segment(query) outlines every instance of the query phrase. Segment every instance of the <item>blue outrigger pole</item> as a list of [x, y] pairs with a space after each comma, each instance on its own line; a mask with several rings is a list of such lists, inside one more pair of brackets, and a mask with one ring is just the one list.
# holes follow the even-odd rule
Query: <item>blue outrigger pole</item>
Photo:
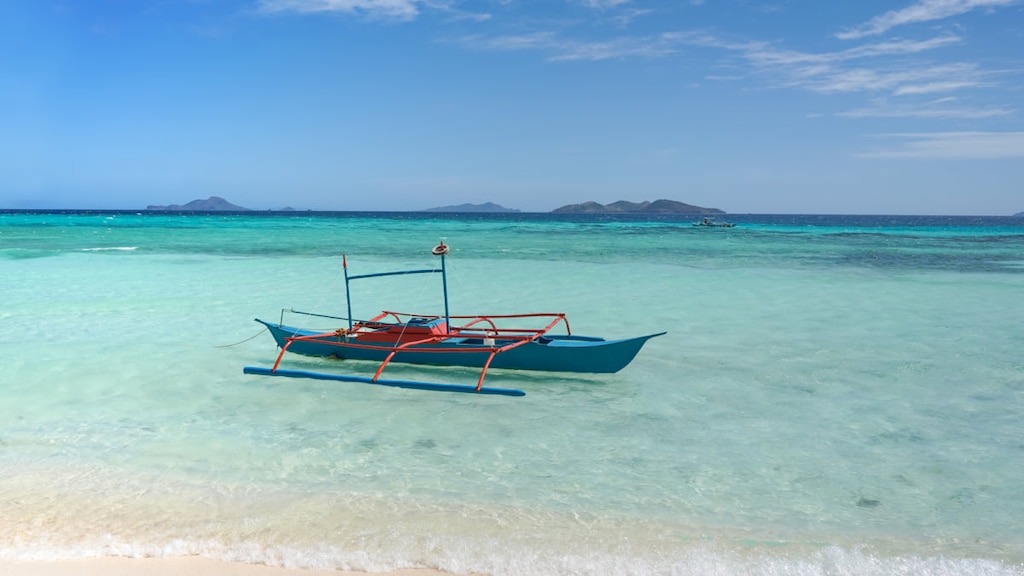
[[352, 280], [388, 276], [416, 274], [437, 273], [442, 273], [443, 294], [445, 317], [445, 333], [450, 335], [450, 318], [447, 285], [445, 256], [450, 252], [449, 246], [442, 241], [432, 249], [432, 254], [441, 257], [441, 269], [428, 269], [388, 272], [349, 276], [347, 269], [347, 259], [343, 254], [343, 264], [346, 292], [348, 326], [349, 332], [353, 330], [352, 310], [349, 283]]

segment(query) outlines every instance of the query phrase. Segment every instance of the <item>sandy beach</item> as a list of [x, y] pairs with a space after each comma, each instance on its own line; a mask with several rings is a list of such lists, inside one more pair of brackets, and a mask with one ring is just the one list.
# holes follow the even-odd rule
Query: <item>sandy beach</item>
[[[142, 574], [149, 576], [177, 576], [185, 573], [194, 576], [331, 576], [364, 575], [368, 573], [352, 571], [294, 569], [215, 560], [196, 556], [183, 557], [151, 558], [114, 558], [110, 557], [54, 561], [24, 561], [0, 560], [0, 575], [5, 576], [128, 576]], [[382, 573], [387, 576], [439, 576], [447, 573], [428, 569], [406, 569]]]

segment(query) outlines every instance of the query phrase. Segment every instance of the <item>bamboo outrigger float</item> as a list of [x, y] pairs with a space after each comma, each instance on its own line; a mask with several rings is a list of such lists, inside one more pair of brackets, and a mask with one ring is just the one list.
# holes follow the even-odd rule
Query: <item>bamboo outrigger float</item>
[[[343, 257], [348, 317], [342, 318], [291, 310], [295, 313], [346, 321], [348, 326], [325, 332], [286, 326], [283, 321], [276, 323], [255, 319], [270, 330], [280, 348], [280, 352], [272, 368], [244, 367], [247, 374], [346, 381], [425, 390], [523, 396], [525, 391], [482, 386], [487, 372], [491, 368], [587, 373], [615, 373], [629, 364], [647, 340], [665, 332], [618, 340], [607, 340], [597, 337], [573, 335], [565, 313], [542, 313], [477, 316], [453, 316], [449, 314], [446, 268], [445, 260], [450, 248], [442, 242], [431, 251], [442, 260], [439, 269], [410, 270], [357, 275], [348, 275], [347, 258]], [[386, 276], [441, 273], [444, 299], [444, 315], [424, 315], [384, 311], [370, 320], [358, 321], [352, 319], [350, 281]], [[475, 386], [402, 380], [382, 379], [381, 375], [390, 362], [443, 366], [478, 367], [481, 371]], [[286, 351], [311, 356], [376, 361], [381, 363], [372, 377], [341, 375], [281, 369], [280, 365]], [[511, 321], [538, 322], [540, 327], [507, 326]], [[550, 334], [557, 326], [563, 326], [566, 334]]]

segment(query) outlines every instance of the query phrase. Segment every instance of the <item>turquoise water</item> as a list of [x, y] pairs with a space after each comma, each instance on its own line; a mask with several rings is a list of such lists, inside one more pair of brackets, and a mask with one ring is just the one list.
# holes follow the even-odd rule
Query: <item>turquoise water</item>
[[[379, 570], [414, 566], [497, 574], [1024, 574], [1024, 222], [1018, 219], [736, 216], [736, 229], [694, 229], [687, 220], [559, 219], [544, 215], [458, 217], [410, 214], [290, 215], [22, 214], [0, 214], [0, 558], [49, 558], [194, 554], [271, 565]], [[524, 398], [482, 397], [242, 375], [243, 365], [271, 365], [278, 350], [253, 317], [277, 320], [283, 307], [344, 316], [343, 252], [353, 274], [433, 266], [429, 251], [443, 237], [454, 249], [448, 261], [452, 313], [568, 312], [574, 333], [621, 337], [665, 331], [619, 374], [594, 376], [490, 371], [487, 384], [526, 390]], [[432, 277], [400, 277], [354, 285], [353, 315], [366, 318], [382, 309], [438, 313], [441, 284]], [[389, 366], [390, 377], [475, 383], [473, 370], [428, 370]], [[289, 357], [289, 368], [364, 373], [371, 365]]]

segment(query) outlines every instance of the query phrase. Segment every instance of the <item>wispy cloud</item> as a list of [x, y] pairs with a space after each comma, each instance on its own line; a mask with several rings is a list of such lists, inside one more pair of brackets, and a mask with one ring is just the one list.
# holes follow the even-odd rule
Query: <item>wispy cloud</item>
[[476, 49], [510, 51], [535, 50], [549, 52], [549, 61], [573, 61], [578, 60], [595, 61], [631, 57], [641, 57], [654, 58], [666, 56], [679, 50], [679, 44], [670, 37], [663, 35], [632, 37], [627, 36], [600, 41], [586, 41], [563, 37], [556, 32], [546, 31], [520, 35], [508, 35], [489, 37], [479, 35], [465, 36], [459, 40], [461, 44]]
[[[677, 37], [680, 43], [732, 52], [744, 59], [758, 77], [765, 79], [770, 86], [802, 90], [823, 94], [866, 94], [872, 98], [872, 105], [837, 114], [848, 118], [916, 118], [977, 120], [1016, 114], [1014, 110], [1001, 106], [975, 106], [957, 101], [951, 95], [998, 86], [995, 78], [1008, 72], [986, 70], [972, 62], [939, 62], [927, 57], [927, 53], [962, 43], [962, 38], [950, 34], [922, 40], [897, 39], [866, 43], [839, 51], [809, 52], [779, 48], [772, 43], [754, 41], [742, 42], [726, 41], [707, 33], [682, 33]], [[715, 76], [707, 76], [706, 80], [715, 80]]]
[[739, 53], [759, 71], [780, 86], [803, 89], [820, 93], [885, 92], [895, 96], [950, 92], [963, 89], [991, 85], [990, 74], [969, 63], [927, 64], [916, 60], [909, 62], [892, 58], [915, 55], [961, 42], [960, 37], [948, 35], [922, 40], [894, 40], [867, 44], [839, 51], [815, 53], [781, 49], [764, 42], [729, 42], [704, 34], [679, 35], [680, 42], [700, 46], [718, 48]]
[[514, 51], [548, 49], [559, 45], [560, 41], [555, 33], [546, 31], [517, 35], [506, 35], [491, 37], [476, 35], [462, 37], [459, 43], [473, 48], [502, 51]]
[[443, 14], [452, 21], [471, 21], [482, 22], [492, 19], [492, 14], [482, 12], [468, 11], [460, 8], [458, 0], [257, 0], [258, 9], [265, 13], [285, 13], [289, 12], [302, 14], [325, 13], [341, 13], [358, 15], [371, 19], [413, 21], [426, 11], [433, 11]]
[[628, 10], [623, 10], [621, 14], [612, 17], [611, 20], [620, 26], [625, 27], [631, 24], [636, 19], [643, 16], [647, 16], [652, 14], [656, 11], [649, 9], [632, 9]]
[[883, 68], [854, 67], [850, 68], [832, 67], [806, 68], [792, 71], [790, 78], [781, 83], [794, 87], [802, 88], [821, 93], [885, 92], [895, 96], [947, 92], [986, 85], [985, 74], [972, 64], [960, 63], [942, 65], [920, 66], [909, 64], [890, 64]]
[[[550, 60], [600, 60], [630, 56], [661, 57], [677, 53], [687, 46], [723, 49], [740, 53], [750, 62], [762, 69], [787, 70], [793, 76], [803, 78], [799, 84], [814, 88], [816, 84], [810, 79], [839, 73], [838, 63], [874, 57], [914, 54], [961, 42], [959, 37], [949, 35], [923, 40], [896, 40], [869, 44], [836, 52], [813, 53], [775, 48], [767, 42], [729, 42], [700, 31], [680, 31], [644, 36], [627, 36], [601, 41], [591, 41], [569, 38], [551, 30], [523, 35], [488, 38], [481, 36], [464, 37], [465, 44], [480, 48], [503, 50], [522, 50], [526, 49], [545, 50], [551, 52]], [[821, 82], [817, 88], [822, 91], [830, 91], [828, 82]], [[895, 85], [891, 79], [888, 84]]]
[[549, 59], [556, 61], [584, 60], [596, 61], [628, 57], [639, 57], [654, 58], [661, 57], [678, 52], [678, 47], [669, 40], [662, 36], [649, 36], [645, 37], [624, 37], [603, 41], [574, 41], [561, 43], [558, 52]]
[[625, 4], [631, 3], [631, 0], [579, 0], [579, 4], [590, 8], [599, 9], [608, 9]]
[[533, 50], [547, 52], [549, 61], [595, 61], [633, 57], [658, 58], [672, 55], [692, 47], [717, 49], [739, 54], [762, 76], [778, 87], [795, 88], [825, 94], [866, 92], [903, 96], [951, 93], [965, 89], [992, 86], [992, 74], [971, 63], [930, 64], [919, 60], [907, 61], [899, 59], [961, 43], [961, 37], [949, 35], [920, 40], [900, 39], [869, 43], [838, 51], [816, 53], [778, 48], [771, 43], [755, 41], [738, 42], [725, 40], [701, 31], [679, 31], [647, 36], [625, 36], [599, 41], [589, 41], [566, 37], [554, 30], [527, 34], [492, 37], [477, 35], [463, 37], [460, 43], [472, 48], [490, 50]]
[[867, 36], [882, 34], [895, 27], [915, 23], [939, 20], [966, 13], [978, 9], [991, 9], [1016, 3], [1019, 0], [920, 0], [916, 3], [903, 9], [889, 11], [847, 31], [837, 33], [836, 37], [842, 39], [858, 39]]
[[[997, 86], [996, 77], [1007, 72], [987, 70], [977, 63], [950, 60], [934, 54], [965, 43], [964, 37], [947, 33], [919, 39], [889, 38], [860, 42], [840, 50], [811, 51], [786, 48], [782, 43], [751, 40], [729, 40], [703, 30], [677, 30], [654, 34], [630, 34], [625, 30], [635, 18], [652, 16], [655, 12], [630, 0], [561, 0], [566, 4], [589, 13], [599, 12], [602, 21], [620, 24], [619, 35], [596, 38], [586, 36], [580, 19], [546, 20], [547, 30], [533, 30], [520, 34], [489, 35], [483, 32], [465, 35], [453, 41], [473, 50], [530, 51], [541, 54], [549, 61], [601, 61], [631, 58], [664, 58], [684, 52], [718, 51], [726, 74], [703, 74], [705, 81], [759, 80], [766, 87], [802, 90], [822, 94], [865, 94], [874, 100], [870, 105], [839, 113], [846, 117], [902, 117], [980, 119], [1016, 113], [1002, 106], [978, 107], [967, 104], [939, 103], [938, 97]], [[463, 11], [466, 0], [256, 0], [263, 11], [309, 13], [327, 12], [359, 14], [371, 18], [411, 20], [428, 11], [448, 14], [452, 19], [484, 21], [491, 16]], [[1010, 5], [1024, 0], [912, 0], [912, 5], [886, 13], [837, 36], [849, 40], [883, 33], [899, 25], [942, 19], [972, 11]], [[689, 0], [694, 6], [702, 0]]]
[[320, 13], [334, 12], [360, 14], [372, 17], [390, 18], [402, 20], [412, 20], [420, 14], [421, 7], [448, 9], [448, 4], [435, 0], [259, 0], [258, 6], [261, 11], [271, 13], [277, 12]]
[[912, 118], [935, 119], [962, 119], [977, 120], [1012, 115], [1014, 110], [996, 107], [973, 107], [959, 104], [956, 98], [942, 98], [934, 101], [913, 104], [901, 103], [893, 103], [883, 100], [875, 100], [871, 106], [859, 108], [835, 114], [839, 116], [853, 118]]
[[749, 60], [760, 65], [775, 66], [827, 65], [859, 59], [916, 54], [962, 42], [958, 36], [946, 35], [924, 40], [895, 40], [868, 44], [839, 51], [814, 53], [778, 49], [767, 43], [760, 42], [736, 43], [719, 42], [712, 39], [699, 40], [703, 45], [719, 47], [743, 52]]
[[877, 135], [876, 138], [891, 142], [890, 146], [859, 154], [860, 157], [879, 158], [959, 159], [991, 159], [1024, 158], [1024, 132], [937, 132], [935, 133], [901, 133]]

